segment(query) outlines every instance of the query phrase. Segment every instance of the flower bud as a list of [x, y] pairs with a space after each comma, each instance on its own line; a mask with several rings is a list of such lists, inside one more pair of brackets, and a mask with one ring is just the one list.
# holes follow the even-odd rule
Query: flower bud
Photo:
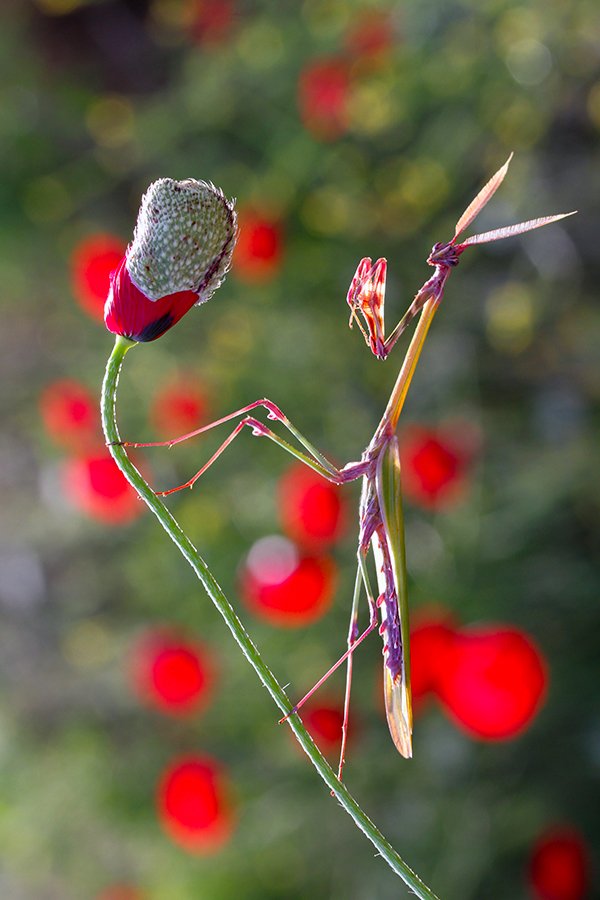
[[222, 192], [210, 183], [189, 179], [182, 181], [164, 178], [151, 184], [142, 201], [133, 240], [119, 266], [111, 276], [111, 283], [105, 307], [105, 323], [109, 331], [139, 342], [153, 341], [171, 327], [194, 305], [200, 305], [209, 299], [222, 282], [229, 268], [237, 234], [237, 223], [233, 200], [229, 202]]

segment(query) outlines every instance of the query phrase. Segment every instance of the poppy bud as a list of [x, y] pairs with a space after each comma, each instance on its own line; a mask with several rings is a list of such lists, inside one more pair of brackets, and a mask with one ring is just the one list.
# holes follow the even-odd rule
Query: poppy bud
[[181, 181], [164, 178], [151, 184], [142, 200], [133, 240], [119, 266], [113, 273], [104, 313], [105, 323], [109, 331], [139, 342], [153, 341], [171, 327], [194, 305], [200, 305], [209, 299], [222, 282], [229, 268], [237, 232], [237, 222], [233, 204], [212, 184], [192, 179]]

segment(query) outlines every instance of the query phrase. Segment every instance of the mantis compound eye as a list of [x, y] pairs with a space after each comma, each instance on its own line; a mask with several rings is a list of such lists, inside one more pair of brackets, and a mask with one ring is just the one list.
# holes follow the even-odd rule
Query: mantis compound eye
[[430, 255], [427, 261], [429, 265], [436, 266], [443, 265], [452, 267], [458, 264], [460, 254], [462, 250], [455, 246], [453, 242], [439, 242], [433, 245]]

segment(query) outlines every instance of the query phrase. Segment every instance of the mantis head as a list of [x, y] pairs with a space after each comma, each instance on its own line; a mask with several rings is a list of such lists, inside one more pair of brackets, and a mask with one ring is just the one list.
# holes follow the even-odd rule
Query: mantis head
[[350, 307], [350, 327], [356, 322], [368, 346], [379, 359], [385, 359], [412, 319], [421, 311], [428, 300], [434, 300], [437, 308], [442, 298], [446, 281], [451, 269], [458, 264], [460, 256], [468, 246], [494, 241], [526, 232], [547, 225], [574, 214], [573, 212], [542, 217], [470, 236], [458, 243], [459, 238], [489, 201], [504, 180], [512, 157], [512, 153], [502, 167], [492, 176], [467, 207], [457, 221], [453, 238], [448, 242], [435, 243], [426, 262], [436, 270], [433, 276], [422, 286], [407, 311], [389, 335], [385, 336], [384, 315], [384, 303], [387, 262], [382, 257], [373, 264], [371, 258], [364, 258], [360, 261], [348, 291], [347, 300]]

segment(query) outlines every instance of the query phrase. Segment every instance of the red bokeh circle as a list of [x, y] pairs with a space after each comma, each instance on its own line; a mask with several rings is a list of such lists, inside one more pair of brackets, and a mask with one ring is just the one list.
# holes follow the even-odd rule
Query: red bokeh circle
[[[304, 724], [322, 753], [329, 758], [336, 759], [339, 755], [342, 737], [343, 715], [344, 717], [343, 701], [327, 697], [323, 699], [315, 697], [308, 700], [306, 704], [299, 711]], [[357, 725], [356, 716], [350, 715], [348, 725], [348, 744], [352, 743], [356, 736]]]
[[233, 0], [188, 0], [189, 14], [190, 19], [187, 31], [194, 42], [205, 47], [216, 47], [226, 42], [230, 36], [233, 28], [235, 17], [235, 5]]
[[172, 840], [188, 852], [200, 854], [208, 854], [216, 852], [227, 842], [233, 829], [234, 819], [228, 780], [221, 764], [209, 756], [201, 755], [190, 755], [174, 760], [163, 773], [158, 786], [157, 799], [158, 816], [165, 831]]
[[472, 442], [472, 434], [459, 435], [456, 429], [436, 429], [414, 425], [406, 428], [400, 435], [399, 445], [402, 468], [402, 485], [407, 498], [415, 504], [431, 509], [447, 508], [460, 499], [464, 493], [467, 483], [468, 473], [473, 453]]
[[502, 740], [516, 737], [529, 726], [539, 710], [545, 697], [547, 686], [547, 665], [541, 652], [529, 637], [516, 628], [500, 625], [489, 625], [470, 627], [455, 633], [445, 652], [446, 670], [438, 684], [439, 695], [452, 718], [471, 735], [486, 740]]
[[315, 472], [302, 464], [291, 466], [280, 480], [278, 492], [279, 512], [283, 529], [290, 537], [302, 544], [318, 546], [334, 543], [343, 533], [346, 522], [346, 511], [339, 487], [328, 482]]
[[316, 621], [324, 615], [330, 607], [335, 590], [336, 568], [333, 561], [323, 556], [301, 555], [292, 543], [280, 537], [264, 538], [254, 545], [241, 572], [240, 585], [242, 595], [248, 607], [259, 617], [281, 627], [300, 627]]
[[98, 233], [82, 239], [74, 248], [71, 255], [71, 278], [73, 294], [81, 307], [93, 318], [99, 321], [104, 320], [104, 308], [110, 285], [110, 274], [119, 266], [126, 249], [124, 243], [116, 236], [104, 233]]
[[177, 437], [200, 427], [207, 422], [209, 406], [205, 391], [198, 386], [192, 378], [179, 377], [168, 382], [157, 391], [153, 399], [150, 415], [154, 428], [165, 438]]
[[69, 450], [81, 450], [97, 442], [100, 426], [100, 418], [98, 402], [84, 385], [73, 379], [65, 379], [52, 382], [42, 392], [39, 403], [41, 416], [46, 432], [59, 445]]
[[298, 103], [302, 124], [318, 140], [332, 141], [339, 137], [347, 130], [349, 119], [348, 111], [350, 87], [349, 67], [344, 60], [337, 58], [326, 58], [313, 61], [305, 66], [300, 74], [298, 85]]
[[395, 42], [395, 31], [393, 19], [389, 11], [368, 10], [357, 14], [348, 28], [345, 38], [345, 44], [352, 61], [362, 63], [368, 62], [372, 64], [383, 62], [389, 57]]
[[590, 862], [587, 845], [577, 830], [568, 825], [556, 825], [542, 834], [534, 845], [529, 862], [528, 879], [534, 897], [538, 900], [583, 900], [588, 895]]
[[283, 234], [280, 222], [274, 217], [249, 208], [241, 208], [238, 214], [239, 231], [237, 243], [233, 256], [233, 272], [242, 280], [251, 283], [258, 283], [267, 281], [275, 276], [281, 265], [283, 253]]
[[127, 524], [141, 515], [145, 508], [144, 504], [122, 474], [107, 450], [102, 449], [91, 453], [76, 455], [64, 461], [62, 468], [62, 483], [65, 494], [73, 506], [92, 518], [108, 524]]
[[184, 635], [174, 628], [153, 628], [142, 635], [132, 646], [129, 658], [129, 669], [132, 687], [141, 702], [169, 715], [184, 716], [200, 712], [206, 705], [210, 697], [214, 680], [214, 667], [212, 656], [203, 644]]
[[410, 644], [411, 687], [414, 711], [419, 711], [428, 699], [438, 694], [448, 670], [449, 656], [455, 632], [454, 622], [450, 614], [443, 610], [423, 611], [415, 616], [411, 629]]

